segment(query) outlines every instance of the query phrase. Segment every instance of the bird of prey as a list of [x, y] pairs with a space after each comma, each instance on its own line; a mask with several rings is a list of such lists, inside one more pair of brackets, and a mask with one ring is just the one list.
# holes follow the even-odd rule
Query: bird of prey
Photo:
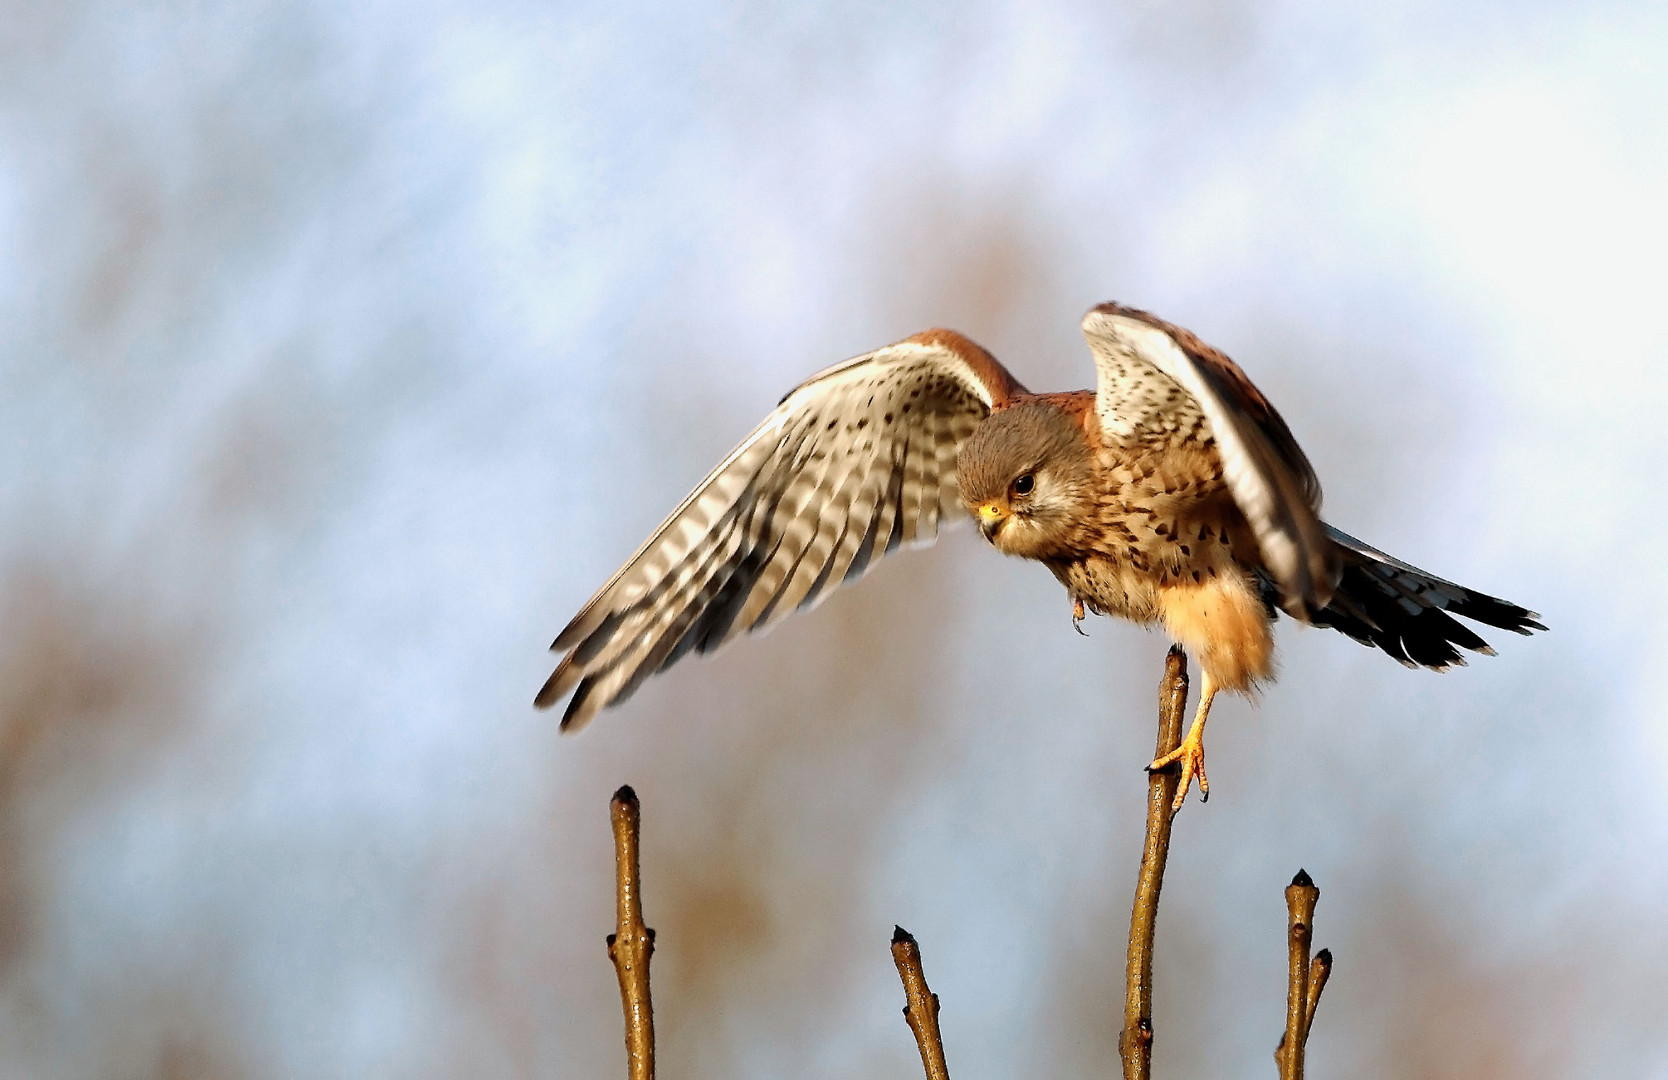
[[1441, 670], [1464, 662], [1460, 648], [1492, 655], [1489, 645], [1455, 616], [1522, 634], [1545, 629], [1532, 611], [1433, 576], [1323, 523], [1319, 480], [1282, 418], [1233, 361], [1186, 330], [1136, 309], [1109, 302], [1091, 309], [1081, 324], [1098, 371], [1095, 391], [1032, 394], [988, 352], [957, 332], [937, 328], [826, 369], [800, 385], [710, 473], [561, 632], [551, 648], [563, 657], [535, 699], [542, 709], [571, 693], [561, 728], [573, 731], [693, 650], [706, 653], [818, 601], [899, 545], [931, 543], [942, 521], [971, 514], [984, 538], [1003, 553], [1039, 561], [1066, 587], [1077, 625], [1087, 611], [1159, 626], [1194, 654], [1203, 677], [1195, 718], [1180, 748], [1148, 765], [1149, 770], [1180, 762], [1179, 808], [1195, 778], [1207, 798], [1202, 731], [1217, 691], [1249, 692], [1272, 673], [1273, 625], [1280, 611], [1303, 623], [1333, 628], [1410, 666]]

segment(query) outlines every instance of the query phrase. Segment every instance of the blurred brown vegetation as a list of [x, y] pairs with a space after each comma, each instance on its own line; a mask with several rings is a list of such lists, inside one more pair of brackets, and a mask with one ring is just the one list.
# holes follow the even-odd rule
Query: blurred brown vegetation
[[[190, 721], [194, 694], [209, 649], [198, 627], [172, 625], [146, 607], [143, 583], [126, 577], [99, 589], [69, 566], [43, 562], [10, 566], [0, 585], [0, 812], [0, 987], [20, 1016], [25, 1045], [43, 1052], [62, 1037], [64, 1018], [49, 1006], [58, 995], [45, 928], [63, 917], [60, 865], [63, 841], [105, 813], [137, 776], [154, 767]], [[99, 1007], [103, 1037], [80, 1050], [85, 1065], [137, 1075], [176, 1078], [239, 1075], [236, 1039], [214, 1015], [211, 989], [194, 980], [174, 987], [130, 988]]]

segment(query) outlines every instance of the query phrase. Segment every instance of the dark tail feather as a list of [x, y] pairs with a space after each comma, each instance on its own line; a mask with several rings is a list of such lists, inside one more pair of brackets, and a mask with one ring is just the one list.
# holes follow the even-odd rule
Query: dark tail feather
[[1408, 667], [1421, 666], [1439, 670], [1465, 663], [1460, 648], [1491, 655], [1495, 650], [1453, 615], [1526, 635], [1545, 628], [1536, 613], [1508, 602], [1435, 577], [1328, 526], [1328, 535], [1340, 548], [1343, 571], [1333, 596], [1326, 608], [1308, 611], [1311, 624], [1334, 628], [1365, 645], [1377, 647]]

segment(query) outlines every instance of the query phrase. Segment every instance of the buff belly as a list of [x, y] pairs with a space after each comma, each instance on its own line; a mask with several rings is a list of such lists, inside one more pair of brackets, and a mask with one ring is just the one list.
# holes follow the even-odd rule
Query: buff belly
[[1146, 625], [1162, 624], [1173, 640], [1187, 648], [1218, 689], [1247, 693], [1273, 672], [1272, 617], [1244, 571], [1237, 567], [1219, 569], [1196, 582], [1188, 580], [1159, 583], [1154, 576], [1108, 558], [1092, 558], [1051, 564], [1050, 568], [1073, 596], [1098, 614], [1118, 616]]

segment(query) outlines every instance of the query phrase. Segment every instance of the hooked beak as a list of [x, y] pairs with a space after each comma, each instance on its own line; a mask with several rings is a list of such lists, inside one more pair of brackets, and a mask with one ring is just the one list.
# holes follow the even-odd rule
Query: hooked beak
[[1009, 514], [1006, 508], [995, 502], [990, 502], [979, 506], [977, 515], [980, 529], [985, 539], [992, 540]]

